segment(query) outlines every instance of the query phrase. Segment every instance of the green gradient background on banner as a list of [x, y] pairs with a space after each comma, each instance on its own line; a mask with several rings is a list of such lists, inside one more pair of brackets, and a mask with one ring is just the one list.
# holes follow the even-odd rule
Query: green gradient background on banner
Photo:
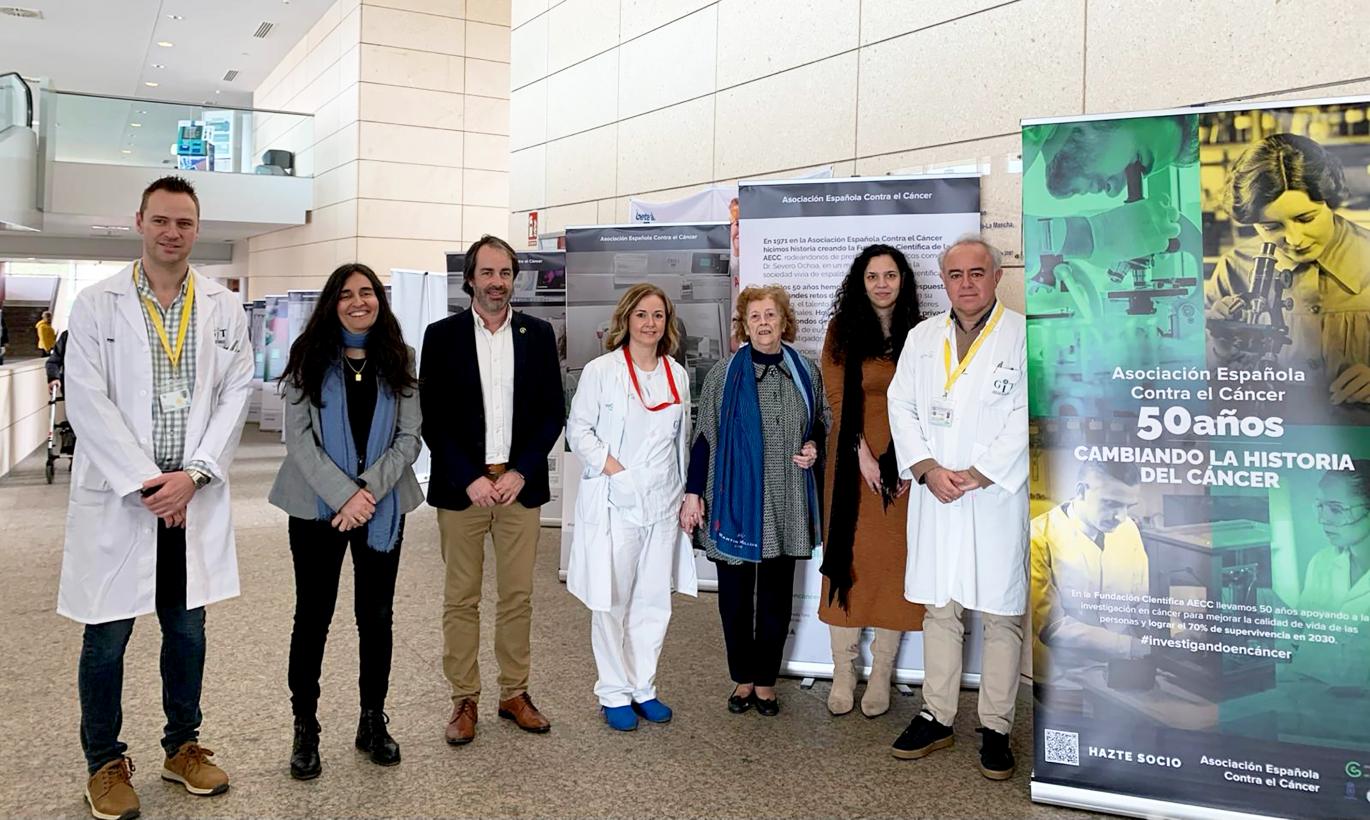
[[1110, 387], [1114, 367], [1158, 366], [1176, 368], [1204, 366], [1201, 212], [1197, 155], [1197, 116], [1185, 115], [1032, 126], [1024, 129], [1023, 230], [1027, 281], [1026, 302], [1029, 329], [1030, 417], [1083, 416], [1102, 419], [1137, 408], [1138, 401]]

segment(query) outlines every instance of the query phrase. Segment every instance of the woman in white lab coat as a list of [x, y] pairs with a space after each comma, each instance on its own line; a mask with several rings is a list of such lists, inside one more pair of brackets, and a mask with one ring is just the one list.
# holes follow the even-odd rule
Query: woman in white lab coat
[[595, 689], [609, 726], [622, 732], [636, 728], [639, 716], [654, 723], [669, 722], [673, 712], [656, 697], [656, 666], [670, 616], [672, 587], [692, 595], [697, 587], [691, 546], [677, 526], [684, 486], [690, 400], [688, 372], [669, 355], [678, 345], [679, 333], [673, 305], [661, 288], [644, 283], [632, 286], [617, 303], [605, 342], [608, 352], [585, 365], [572, 403], [566, 431], [568, 445], [583, 463], [567, 579], [568, 589], [592, 610], [592, 641], [599, 677]]

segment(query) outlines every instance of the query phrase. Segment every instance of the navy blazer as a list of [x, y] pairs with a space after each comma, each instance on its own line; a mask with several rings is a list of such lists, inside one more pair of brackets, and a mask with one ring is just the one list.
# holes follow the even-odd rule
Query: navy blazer
[[[472, 505], [465, 489], [485, 472], [485, 418], [481, 380], [475, 346], [475, 313], [470, 308], [429, 325], [425, 333], [422, 349], [419, 394], [423, 417], [422, 436], [431, 453], [431, 471], [427, 499], [433, 507], [461, 511]], [[554, 330], [548, 322], [514, 310], [511, 323], [514, 363], [513, 420], [509, 466], [521, 473], [526, 482], [516, 501], [529, 509], [539, 507], [550, 499], [547, 459], [565, 424], [565, 402]]]

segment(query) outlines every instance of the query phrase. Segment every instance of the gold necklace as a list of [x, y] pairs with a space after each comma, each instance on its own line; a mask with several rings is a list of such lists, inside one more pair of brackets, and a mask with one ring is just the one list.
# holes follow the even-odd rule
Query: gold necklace
[[363, 359], [361, 367], [353, 368], [350, 357], [344, 356], [344, 360], [348, 367], [353, 373], [354, 377], [354, 381], [358, 382], [362, 381], [362, 372], [365, 368], [367, 363], [367, 359]]

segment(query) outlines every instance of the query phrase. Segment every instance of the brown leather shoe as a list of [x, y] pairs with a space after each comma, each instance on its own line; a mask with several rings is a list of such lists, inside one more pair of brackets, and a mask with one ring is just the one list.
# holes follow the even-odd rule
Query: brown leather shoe
[[470, 698], [465, 698], [455, 705], [453, 712], [445, 731], [446, 742], [450, 745], [465, 745], [475, 738], [477, 717], [477, 706], [476, 701]]
[[92, 816], [101, 820], [130, 820], [139, 816], [140, 804], [137, 796], [131, 785], [131, 776], [135, 768], [130, 758], [121, 757], [104, 765], [90, 777], [85, 792], [86, 799], [90, 806]]
[[502, 701], [498, 705], [498, 717], [512, 720], [523, 730], [535, 733], [545, 733], [550, 730], [551, 724], [536, 708], [526, 691], [512, 698]]
[[226, 773], [208, 758], [213, 756], [213, 751], [200, 745], [194, 741], [188, 741], [180, 746], [176, 753], [165, 760], [161, 775], [164, 780], [181, 784], [189, 793], [200, 796], [218, 795], [229, 789], [229, 779]]

